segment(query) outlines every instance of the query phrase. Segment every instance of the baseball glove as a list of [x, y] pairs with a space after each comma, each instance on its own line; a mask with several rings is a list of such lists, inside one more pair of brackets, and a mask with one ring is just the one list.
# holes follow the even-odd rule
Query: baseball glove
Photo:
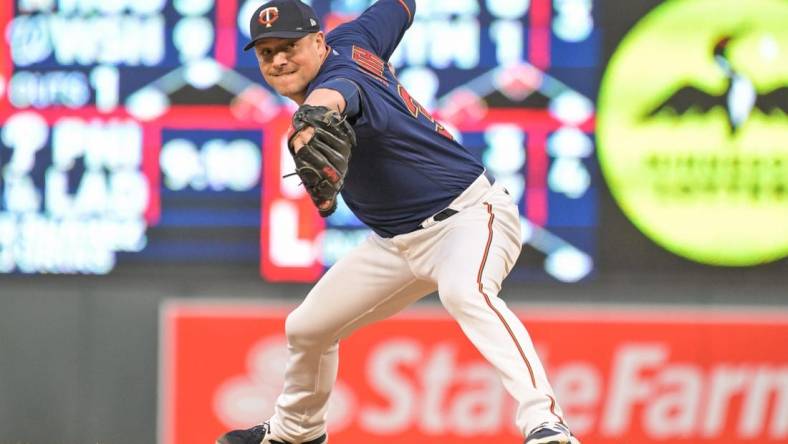
[[[295, 162], [296, 172], [322, 217], [327, 217], [335, 211], [337, 206], [337, 196], [344, 184], [352, 149], [356, 144], [356, 135], [350, 124], [337, 112], [323, 106], [301, 105], [292, 118], [294, 131], [288, 141], [288, 146]], [[312, 138], [296, 152], [293, 145], [294, 136], [307, 127], [313, 127], [315, 132]]]

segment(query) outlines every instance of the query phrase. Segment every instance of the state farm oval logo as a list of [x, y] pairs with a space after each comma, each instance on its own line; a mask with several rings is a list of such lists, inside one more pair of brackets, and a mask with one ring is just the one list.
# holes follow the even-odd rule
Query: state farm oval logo
[[655, 8], [628, 33], [611, 59], [599, 90], [597, 136], [599, 161], [607, 184], [622, 211], [646, 236], [673, 253], [701, 263], [724, 266], [751, 266], [788, 257], [788, 25], [788, 2], [781, 0], [670, 0]]
[[258, 21], [267, 28], [270, 28], [274, 22], [278, 20], [279, 16], [279, 12], [277, 7], [268, 7], [262, 10], [261, 10], [258, 16]]
[[[223, 382], [217, 389], [214, 396], [213, 409], [218, 419], [229, 429], [247, 428], [268, 419], [273, 415], [275, 403], [284, 383], [283, 377], [288, 355], [285, 335], [265, 337], [250, 348], [246, 360], [247, 373], [234, 376]], [[337, 381], [329, 402], [328, 425], [332, 431], [338, 432], [345, 428], [351, 421], [356, 412], [356, 404], [353, 394], [342, 381]]]

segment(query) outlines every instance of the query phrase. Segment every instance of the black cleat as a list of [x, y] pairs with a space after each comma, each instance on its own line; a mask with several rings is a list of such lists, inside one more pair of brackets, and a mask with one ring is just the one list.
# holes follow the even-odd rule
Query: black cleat
[[579, 440], [573, 436], [569, 430], [564, 424], [558, 423], [544, 423], [535, 429], [526, 437], [525, 444], [580, 444]]
[[[293, 444], [291, 442], [279, 439], [271, 435], [270, 426], [268, 421], [248, 429], [240, 430], [234, 430], [223, 435], [217, 439], [216, 444]], [[302, 444], [326, 444], [328, 435], [324, 434], [315, 439], [301, 443]]]

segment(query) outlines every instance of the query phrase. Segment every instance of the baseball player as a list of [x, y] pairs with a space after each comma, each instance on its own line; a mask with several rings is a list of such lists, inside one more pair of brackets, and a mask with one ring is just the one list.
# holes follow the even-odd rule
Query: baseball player
[[251, 40], [245, 49], [254, 49], [265, 81], [280, 94], [298, 103], [288, 143], [297, 173], [323, 218], [335, 211], [339, 192], [355, 215], [373, 230], [373, 234], [329, 269], [285, 322], [289, 354], [283, 389], [270, 419], [250, 429], [231, 431], [218, 439], [218, 444], [325, 444], [327, 404], [337, 375], [339, 341], [363, 325], [384, 319], [434, 291], [469, 339], [499, 374], [505, 387], [518, 403], [516, 422], [527, 444], [575, 444], [525, 327], [498, 296], [503, 282], [521, 251], [520, 215], [508, 192], [401, 86], [387, 61], [414, 19], [416, 0], [379, 0], [357, 18], [324, 35], [314, 9], [298, 0], [272, 0], [256, 9], [250, 21]]

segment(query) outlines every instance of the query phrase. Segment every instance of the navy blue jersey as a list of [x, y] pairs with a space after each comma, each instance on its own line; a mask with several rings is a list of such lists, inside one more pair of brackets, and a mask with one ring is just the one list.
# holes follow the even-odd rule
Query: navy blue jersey
[[348, 104], [346, 113], [357, 134], [358, 145], [353, 151], [342, 195], [348, 206], [359, 219], [384, 238], [417, 230], [422, 221], [446, 207], [483, 172], [483, 166], [413, 99], [399, 83], [388, 61], [412, 20], [415, 9], [415, 0], [379, 0], [356, 19], [338, 27], [327, 35], [329, 54], [316, 77], [309, 85], [308, 94], [317, 88], [330, 88], [342, 94]]

